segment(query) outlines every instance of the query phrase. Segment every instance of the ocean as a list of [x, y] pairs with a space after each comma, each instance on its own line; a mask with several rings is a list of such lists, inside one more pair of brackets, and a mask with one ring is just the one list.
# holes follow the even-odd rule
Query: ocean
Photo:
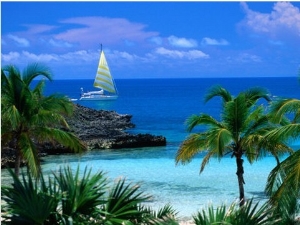
[[[105, 171], [112, 181], [124, 177], [128, 182], [139, 183], [142, 191], [153, 196], [153, 201], [146, 203], [155, 209], [170, 203], [178, 212], [181, 218], [189, 218], [194, 214], [211, 204], [215, 206], [223, 204], [230, 204], [237, 200], [239, 196], [235, 160], [229, 157], [225, 157], [219, 161], [216, 159], [212, 159], [201, 174], [199, 174], [201, 161], [204, 155], [199, 155], [186, 165], [175, 165], [175, 155], [181, 143], [187, 136], [185, 121], [191, 114], [208, 113], [216, 118], [220, 118], [220, 109], [221, 103], [220, 99], [215, 98], [204, 104], [204, 96], [208, 89], [214, 85], [220, 85], [229, 90], [233, 95], [252, 87], [259, 87], [266, 88], [272, 96], [300, 98], [300, 84], [297, 77], [289, 77], [285, 78], [219, 78], [153, 79], [120, 79], [115, 81], [120, 97], [114, 101], [95, 102], [91, 101], [78, 101], [74, 103], [99, 110], [112, 110], [122, 114], [132, 114], [132, 122], [137, 126], [127, 131], [133, 133], [147, 133], [166, 136], [167, 146], [160, 147], [108, 150], [97, 150], [89, 151], [80, 156], [76, 155], [58, 155], [45, 157], [41, 167], [45, 173], [55, 170], [65, 163], [69, 164], [74, 170], [80, 164], [81, 171], [87, 166], [94, 171]], [[245, 161], [244, 165], [245, 191], [246, 198], [253, 198], [262, 202], [266, 200], [264, 193], [265, 184], [269, 173], [276, 164], [274, 157], [268, 156], [252, 165]], [[80, 98], [80, 88], [83, 87], [85, 91], [92, 90], [93, 80], [56, 80], [46, 85], [44, 94], [60, 93], [71, 98]], [[7, 174], [5, 170], [2, 170], [2, 181], [6, 178]], [[300, 143], [292, 143], [295, 149], [299, 149]]]

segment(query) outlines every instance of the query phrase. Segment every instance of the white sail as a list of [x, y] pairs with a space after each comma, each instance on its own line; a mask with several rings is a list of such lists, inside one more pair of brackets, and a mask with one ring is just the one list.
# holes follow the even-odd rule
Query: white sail
[[103, 51], [101, 51], [101, 54], [98, 66], [97, 72], [94, 83], [94, 87], [99, 88], [100, 88], [111, 93], [117, 93], [116, 89], [115, 88], [114, 82], [110, 72], [109, 67], [108, 65]]
[[[110, 100], [114, 100], [118, 98], [117, 90], [113, 79], [110, 72], [105, 56], [103, 51], [101, 50], [100, 58], [98, 66], [96, 75], [93, 86], [100, 89], [99, 91], [92, 91], [84, 92], [82, 87], [81, 90], [81, 96], [79, 100], [86, 100], [91, 101], [91, 100], [95, 101]], [[104, 92], [105, 91], [112, 93], [112, 95], [109, 95]]]

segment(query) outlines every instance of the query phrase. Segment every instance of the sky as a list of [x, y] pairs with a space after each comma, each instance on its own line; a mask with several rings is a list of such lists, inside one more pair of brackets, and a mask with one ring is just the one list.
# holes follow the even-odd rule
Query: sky
[[116, 2], [112, 1], [98, 2], [35, 2], [27, 2], [1, 1], [1, 66], [12, 64], [21, 69], [31, 63], [40, 62], [50, 67], [55, 79], [94, 79], [102, 45], [112, 74], [115, 79], [148, 78], [179, 78], [224, 77], [290, 77], [299, 75], [300, 61], [300, 2], [182, 2], [142, 2]]

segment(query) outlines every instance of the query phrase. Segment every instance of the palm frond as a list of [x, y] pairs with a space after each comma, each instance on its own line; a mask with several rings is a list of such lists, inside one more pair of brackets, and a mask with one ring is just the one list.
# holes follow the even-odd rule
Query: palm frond
[[23, 79], [25, 83], [25, 84], [30, 85], [30, 84], [32, 81], [34, 79], [39, 76], [42, 76], [48, 79], [48, 80], [52, 80], [52, 73], [49, 67], [40, 63], [33, 63], [31, 64], [30, 64], [24, 69], [23, 74]]
[[150, 196], [145, 195], [139, 191], [139, 186], [137, 185], [125, 184], [125, 180], [119, 180], [109, 193], [108, 200], [103, 209], [105, 213], [103, 216], [105, 217], [104, 222], [110, 224], [108, 223], [117, 224], [121, 224], [125, 221], [132, 221], [130, 222], [137, 221], [143, 221], [143, 214], [147, 211], [141, 210], [139, 206], [142, 202], [150, 200]]
[[245, 131], [244, 135], [246, 136], [251, 133], [256, 133], [257, 131], [260, 132], [260, 128], [266, 129], [265, 128], [270, 126], [270, 122], [268, 117], [263, 114], [263, 107], [259, 106], [259, 107], [253, 109], [251, 108], [247, 117], [244, 124], [245, 124]]
[[229, 91], [222, 87], [218, 85], [217, 85], [215, 86], [214, 86], [208, 90], [207, 94], [205, 96], [205, 102], [207, 102], [211, 99], [215, 97], [221, 97], [223, 101], [224, 102], [228, 102], [232, 100], [232, 96], [229, 92]]
[[70, 132], [67, 132], [57, 128], [41, 127], [40, 127], [34, 131], [35, 133], [35, 137], [37, 137], [37, 140], [42, 141], [54, 141], [59, 143], [66, 147], [71, 149], [75, 152], [77, 153], [81, 153], [87, 149], [85, 145], [77, 136]]
[[41, 191], [41, 186], [46, 186], [45, 179], [35, 180], [30, 173], [26, 174], [22, 173], [22, 177], [20, 179], [10, 168], [8, 170], [14, 181], [13, 186], [2, 186], [1, 189], [2, 193], [1, 198], [7, 203], [3, 205], [7, 213], [4, 217], [9, 220], [13, 224], [43, 224], [50, 216], [52, 212], [54, 212], [58, 203], [58, 197], [56, 193], [51, 194], [47, 192]]
[[208, 151], [208, 152], [204, 157], [202, 161], [200, 169], [200, 173], [202, 173], [204, 171], [205, 167], [209, 162], [210, 158], [215, 155], [215, 153], [211, 151]]
[[236, 141], [238, 138], [245, 128], [245, 122], [249, 114], [249, 109], [247, 106], [246, 102], [245, 95], [241, 94], [239, 96], [232, 101], [226, 103], [222, 116], [222, 118], [227, 127], [232, 133]]
[[250, 107], [256, 103], [257, 101], [258, 100], [263, 98], [264, 99], [268, 102], [272, 101], [271, 100], [269, 92], [265, 89], [260, 87], [254, 87], [249, 89], [244, 92], [246, 101], [247, 102], [247, 106]]
[[37, 111], [39, 112], [29, 118], [28, 119], [28, 123], [32, 124], [33, 126], [40, 127], [45, 127], [56, 128], [69, 128], [69, 126], [65, 119], [65, 117], [58, 113], [52, 112], [41, 108]]
[[183, 164], [189, 163], [194, 156], [199, 153], [206, 150], [207, 143], [206, 142], [206, 138], [204, 134], [200, 133], [195, 133], [197, 134], [191, 134], [181, 145], [178, 151], [177, 150], [175, 161], [176, 159], [176, 164], [180, 163], [181, 162]]
[[14, 130], [18, 129], [19, 126], [21, 121], [21, 115], [18, 109], [13, 105], [14, 106], [9, 106], [4, 109], [3, 110], [1, 115], [2, 119], [10, 125], [10, 130]]
[[105, 203], [104, 199], [104, 195], [106, 191], [107, 185], [107, 181], [105, 177], [103, 172], [98, 172], [92, 175], [91, 173], [91, 169], [88, 170], [86, 166], [82, 176], [80, 176], [79, 165], [77, 168], [75, 174], [73, 174], [72, 169], [68, 166], [60, 169], [58, 174], [53, 171], [53, 174], [61, 191], [64, 196], [62, 200], [62, 212], [64, 216], [71, 217], [81, 215], [89, 215], [93, 213], [98, 208], [96, 207]]
[[18, 145], [21, 150], [23, 158], [27, 161], [28, 167], [29, 167], [31, 172], [34, 176], [35, 177], [39, 177], [41, 171], [39, 158], [38, 156], [38, 152], [28, 133], [22, 132], [19, 139]]
[[290, 193], [282, 195], [279, 199], [272, 198], [270, 199], [269, 204], [273, 206], [275, 212], [278, 218], [280, 218], [280, 225], [293, 225], [298, 224], [297, 222], [300, 210], [300, 208], [298, 200], [298, 196], [296, 192], [290, 191], [288, 192]]
[[193, 115], [188, 118], [185, 123], [186, 123], [187, 127], [187, 131], [190, 132], [197, 126], [202, 125], [212, 127], [222, 127], [224, 126], [211, 116], [206, 114], [202, 114], [200, 115]]
[[229, 130], [225, 128], [213, 128], [215, 129], [211, 129], [207, 132], [206, 133], [206, 140], [208, 149], [207, 150], [214, 153], [214, 155], [218, 157], [219, 160], [226, 154], [228, 149], [231, 149], [231, 144], [234, 140], [234, 138]]
[[255, 203], [254, 205], [253, 200], [252, 198], [251, 200], [247, 201], [246, 204], [239, 208], [238, 209], [236, 205], [231, 205], [231, 209], [226, 220], [232, 225], [266, 225], [279, 223], [280, 219], [278, 219], [276, 214], [274, 214], [274, 210], [271, 206], [270, 204], [266, 203], [259, 207], [259, 202]]
[[176, 217], [178, 213], [171, 205], [168, 204], [157, 210], [159, 211], [154, 211], [150, 209], [145, 210], [149, 212], [149, 215], [145, 217], [144, 215], [145, 220], [144, 224], [155, 225], [166, 225], [164, 224], [173, 225], [179, 225], [179, 224], [176, 219]]
[[266, 189], [266, 193], [271, 196], [275, 199], [279, 199], [282, 196], [288, 194], [292, 190], [297, 193], [300, 194], [300, 151], [297, 151], [288, 157], [273, 169], [269, 175], [267, 182]]
[[295, 139], [295, 140], [299, 138], [300, 134], [300, 124], [298, 123], [294, 124], [291, 124], [275, 128], [266, 134], [265, 138], [269, 141], [273, 142], [276, 141], [280, 140], [283, 141], [289, 141]]
[[70, 102], [66, 96], [58, 95], [59, 94], [54, 94], [43, 98], [41, 103], [41, 107], [45, 110], [58, 113], [59, 114], [70, 116], [73, 113], [74, 107], [73, 103], [71, 101]]
[[295, 117], [296, 121], [298, 121], [297, 117], [298, 118], [300, 113], [299, 108], [300, 110], [300, 100], [298, 99], [292, 99], [288, 98], [290, 99], [279, 99], [276, 101], [275, 101], [272, 103], [270, 113], [274, 121], [275, 122], [279, 123], [283, 120], [285, 115], [293, 113]]
[[227, 224], [226, 222], [225, 224], [226, 212], [226, 206], [224, 205], [220, 206], [215, 209], [211, 204], [207, 209], [203, 209], [203, 210], [198, 212], [197, 214], [193, 216], [194, 223], [197, 225], [208, 225]]

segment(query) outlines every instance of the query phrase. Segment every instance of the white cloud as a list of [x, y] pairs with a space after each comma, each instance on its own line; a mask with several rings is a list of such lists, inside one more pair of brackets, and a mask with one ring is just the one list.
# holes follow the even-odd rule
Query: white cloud
[[281, 2], [275, 3], [273, 7], [273, 11], [269, 14], [252, 11], [245, 2], [242, 2], [241, 5], [244, 10], [246, 14], [246, 17], [244, 21], [244, 25], [250, 28], [256, 32], [272, 34], [274, 35], [279, 34], [286, 34], [284, 31], [288, 30], [292, 33], [296, 33], [299, 37], [300, 33], [300, 13], [299, 9], [288, 2]]
[[114, 51], [114, 52], [113, 54], [119, 58], [125, 59], [131, 61], [132, 61], [136, 58], [138, 58], [134, 55], [132, 55], [126, 52]]
[[59, 58], [54, 54], [36, 54], [25, 51], [24, 52], [23, 50], [22, 55], [30, 61], [49, 62], [52, 61], [57, 61]]
[[4, 63], [22, 64], [30, 62], [40, 62], [47, 63], [58, 62], [62, 62], [62, 60], [65, 64], [68, 60], [65, 59], [73, 60], [75, 58], [67, 57], [66, 56], [67, 54], [60, 55], [54, 54], [37, 54], [26, 51], [21, 51], [23, 52], [10, 52], [7, 54], [1, 54], [1, 62]]
[[126, 40], [133, 43], [141, 42], [158, 35], [158, 32], [151, 32], [145, 31], [146, 25], [138, 23], [131, 22], [126, 19], [120, 18], [91, 17], [79, 17], [75, 18], [72, 18], [60, 21], [62, 23], [67, 24], [73, 24], [80, 25], [76, 28], [73, 28], [55, 35], [56, 40], [63, 40], [72, 43], [80, 43], [81, 48], [85, 48], [88, 46], [94, 45], [100, 41], [107, 44], [112, 44], [125, 41]]
[[223, 39], [218, 40], [206, 37], [202, 39], [201, 44], [204, 45], [229, 45], [229, 42], [227, 40]]
[[1, 61], [7, 63], [13, 62], [17, 60], [18, 58], [19, 60], [20, 54], [17, 52], [10, 52], [7, 54], [2, 54], [1, 52]]
[[74, 46], [71, 44], [71, 43], [60, 40], [58, 40], [50, 39], [49, 42], [50, 45], [54, 47], [63, 47], [63, 48], [65, 47], [70, 48]]
[[90, 62], [94, 60], [99, 57], [99, 53], [86, 51], [87, 50], [78, 50], [80, 51], [69, 52], [64, 54], [58, 55], [56, 56], [61, 59], [65, 62], [67, 63], [71, 63], [80, 64], [84, 62]]
[[178, 58], [181, 59], [185, 58], [190, 59], [207, 58], [209, 58], [209, 56], [201, 51], [197, 50], [184, 51], [172, 50], [167, 49], [162, 47], [155, 49], [155, 53], [161, 55], [171, 58], [178, 59]]
[[[94, 52], [83, 50], [78, 51], [70, 52], [62, 54], [37, 54], [26, 51], [19, 52], [10, 52], [7, 54], [1, 54], [1, 59], [2, 63], [14, 63], [18, 64], [23, 61], [30, 62], [36, 62], [36, 61], [45, 63], [49, 63], [49, 64], [58, 62], [59, 63], [64, 62], [62, 63], [72, 65], [77, 65], [89, 63], [98, 63], [99, 57], [99, 52], [93, 51]], [[121, 60], [132, 61], [135, 59], [143, 59], [136, 56], [137, 55], [132, 55], [126, 52], [115, 51], [113, 52], [108, 51], [106, 55], [111, 61], [117, 60]]]
[[168, 37], [168, 40], [171, 45], [177, 47], [181, 47], [188, 48], [197, 47], [197, 41], [193, 40], [194, 39], [179, 38], [175, 36], [171, 35], [173, 36]]
[[7, 37], [11, 39], [16, 42], [17, 45], [21, 47], [29, 47], [30, 45], [30, 43], [27, 39], [23, 38], [13, 35], [9, 34]]
[[254, 54], [246, 53], [241, 53], [236, 56], [234, 57], [227, 57], [227, 61], [233, 63], [246, 63], [253, 62], [258, 63], [262, 62], [262, 61], [261, 57], [258, 56]]

